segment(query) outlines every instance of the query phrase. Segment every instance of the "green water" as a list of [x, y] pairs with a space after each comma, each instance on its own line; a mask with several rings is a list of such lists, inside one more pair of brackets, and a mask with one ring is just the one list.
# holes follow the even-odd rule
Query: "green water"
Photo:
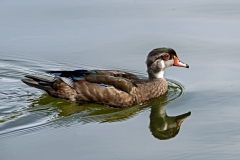
[[[95, 1], [78, 1], [74, 0], [61, 2], [55, 0], [34, 2], [29, 0], [17, 1], [0, 1], [0, 148], [0, 159], [8, 160], [29, 159], [82, 159], [86, 160], [101, 159], [110, 160], [117, 159], [155, 159], [239, 159], [239, 152], [240, 130], [239, 125], [240, 117], [238, 112], [240, 104], [239, 98], [240, 62], [239, 52], [240, 2], [236, 0], [224, 1], [165, 1], [111, 1], [107, 0]], [[86, 104], [82, 105], [51, 97], [41, 91], [23, 84], [20, 79], [27, 74], [35, 72], [43, 72], [47, 70], [102, 69], [116, 69], [131, 72], [141, 77], [147, 77], [145, 62], [147, 54], [153, 49], [159, 47], [173, 47], [177, 52], [180, 60], [190, 65], [189, 69], [173, 67], [166, 69], [165, 76], [169, 83], [169, 90], [165, 95], [143, 104], [123, 109], [117, 109], [95, 104]], [[187, 116], [178, 132], [176, 120], [179, 115]]]

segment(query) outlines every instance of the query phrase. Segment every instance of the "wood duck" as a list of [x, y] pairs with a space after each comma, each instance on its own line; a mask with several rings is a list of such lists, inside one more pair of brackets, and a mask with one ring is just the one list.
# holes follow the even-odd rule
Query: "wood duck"
[[179, 60], [176, 53], [173, 49], [169, 48], [158, 48], [153, 50], [148, 54], [146, 62], [147, 67], [148, 79], [142, 79], [131, 73], [126, 72], [117, 70], [85, 70], [63, 71], [47, 71], [48, 74], [41, 75], [37, 74], [26, 75], [22, 80], [26, 84], [33, 87], [44, 90], [51, 96], [56, 97], [67, 99], [71, 101], [84, 102], [89, 102], [102, 104], [120, 108], [126, 107], [141, 103], [153, 98], [158, 97], [164, 94], [168, 89], [168, 85], [167, 81], [163, 77], [164, 69], [171, 66], [177, 66], [182, 67], [189, 68], [189, 66]]

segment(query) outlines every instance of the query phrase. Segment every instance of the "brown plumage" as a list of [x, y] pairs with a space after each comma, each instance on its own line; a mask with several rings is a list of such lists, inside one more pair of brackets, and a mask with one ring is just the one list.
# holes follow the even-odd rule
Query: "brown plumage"
[[146, 64], [148, 68], [147, 70], [149, 77], [146, 79], [140, 79], [135, 75], [131, 73], [121, 71], [113, 70], [86, 70], [64, 71], [51, 71], [47, 72], [54, 76], [50, 77], [47, 77], [35, 75], [26, 75], [27, 79], [22, 79], [22, 81], [30, 86], [44, 90], [54, 97], [57, 97], [67, 99], [71, 101], [88, 102], [98, 103], [121, 108], [138, 104], [153, 98], [160, 96], [166, 92], [168, 88], [167, 81], [163, 77], [163, 73], [165, 68], [171, 66], [179, 66], [187, 68], [190, 67], [186, 64], [180, 62], [174, 50], [170, 48], [157, 48], [150, 52], [147, 58]]

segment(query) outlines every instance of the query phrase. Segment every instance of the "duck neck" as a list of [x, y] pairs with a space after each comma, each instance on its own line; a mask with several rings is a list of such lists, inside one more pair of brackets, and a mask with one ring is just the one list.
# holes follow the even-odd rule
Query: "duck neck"
[[164, 78], [164, 70], [163, 69], [161, 70], [160, 71], [155, 73], [148, 71], [149, 79], [155, 79], [160, 78]]

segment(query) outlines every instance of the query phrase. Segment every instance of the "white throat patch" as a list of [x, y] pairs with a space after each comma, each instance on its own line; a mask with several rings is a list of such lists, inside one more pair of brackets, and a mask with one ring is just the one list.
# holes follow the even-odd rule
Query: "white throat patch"
[[153, 75], [157, 78], [163, 78], [164, 72], [162, 69], [161, 71]]
[[166, 68], [165, 64], [163, 60], [159, 61], [161, 62], [162, 70], [154, 75], [156, 78], [163, 78], [164, 72], [165, 67]]

